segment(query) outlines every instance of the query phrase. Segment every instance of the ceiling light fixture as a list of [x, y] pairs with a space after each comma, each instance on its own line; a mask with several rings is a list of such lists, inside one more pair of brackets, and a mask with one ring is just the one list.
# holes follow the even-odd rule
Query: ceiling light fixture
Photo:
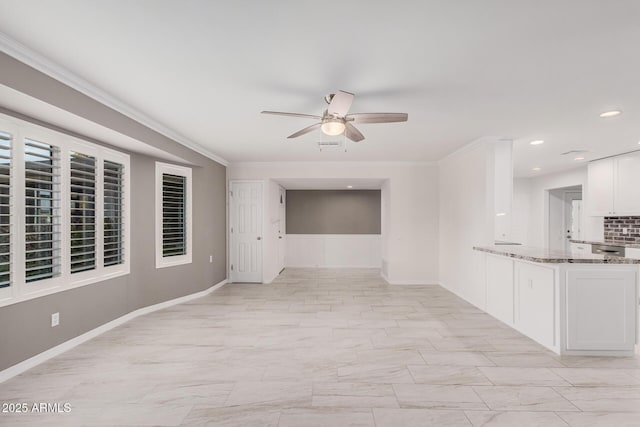
[[531, 169], [534, 171], [539, 171], [542, 169], [539, 167], [535, 167]]
[[540, 145], [544, 143], [544, 140], [534, 140], [530, 142], [530, 145]]
[[321, 129], [324, 134], [331, 136], [335, 136], [339, 135], [343, 133], [345, 129], [345, 122], [339, 119], [329, 118], [322, 122]]
[[610, 110], [612, 111], [607, 111], [600, 113], [599, 117], [603, 118], [607, 118], [616, 116], [621, 114], [623, 112], [620, 110]]
[[585, 159], [585, 157], [580, 156], [573, 159], [576, 161], [586, 160]]

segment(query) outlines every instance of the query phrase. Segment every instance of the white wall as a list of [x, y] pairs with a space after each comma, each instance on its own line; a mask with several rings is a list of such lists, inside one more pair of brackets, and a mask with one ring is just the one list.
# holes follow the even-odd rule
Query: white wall
[[525, 244], [531, 240], [530, 217], [530, 198], [531, 194], [530, 183], [530, 179], [522, 178], [514, 178], [513, 195], [512, 241]]
[[494, 208], [494, 142], [479, 140], [452, 154], [439, 162], [439, 211], [440, 221], [439, 234], [439, 272], [441, 285], [484, 310], [485, 304], [484, 264], [481, 253], [473, 250], [473, 246], [493, 244], [494, 238], [495, 217]]
[[[529, 233], [526, 239], [522, 243], [529, 246], [546, 247], [548, 235], [548, 212], [549, 208], [548, 191], [554, 189], [581, 185], [583, 194], [582, 227], [584, 240], [602, 240], [604, 236], [603, 218], [587, 216], [589, 201], [587, 197], [587, 166], [579, 168], [529, 179], [528, 184], [529, 199], [528, 206], [529, 215], [528, 224]], [[521, 194], [518, 199], [522, 201], [525, 197]]]
[[[240, 179], [267, 180], [306, 178], [310, 179], [335, 178], [352, 178], [387, 179], [389, 184], [382, 186], [382, 253], [388, 268], [387, 278], [392, 283], [402, 284], [425, 283], [438, 283], [438, 208], [437, 165], [421, 163], [324, 162], [285, 162], [281, 163], [239, 163], [228, 166], [228, 180]], [[264, 244], [265, 282], [271, 278], [265, 273], [274, 271], [270, 266], [277, 256], [270, 248], [270, 239]]]
[[290, 234], [286, 236], [287, 251], [286, 266], [291, 267], [347, 268], [381, 268], [381, 235], [373, 235], [317, 234]]

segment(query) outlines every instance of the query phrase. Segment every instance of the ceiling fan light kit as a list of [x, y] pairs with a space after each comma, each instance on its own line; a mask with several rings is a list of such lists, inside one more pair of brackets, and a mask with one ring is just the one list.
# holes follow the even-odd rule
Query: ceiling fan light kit
[[321, 126], [321, 131], [330, 136], [334, 136], [342, 134], [345, 130], [345, 124], [343, 120], [332, 118], [324, 119]]
[[344, 134], [348, 139], [354, 142], [365, 140], [364, 136], [352, 123], [380, 123], [403, 122], [408, 120], [408, 114], [404, 113], [362, 113], [348, 114], [354, 98], [354, 94], [343, 91], [339, 91], [334, 94], [329, 94], [324, 97], [328, 105], [322, 116], [305, 114], [269, 111], [262, 111], [262, 114], [267, 114], [321, 120], [320, 122], [309, 126], [287, 137], [290, 139], [298, 137], [311, 132], [319, 128], [325, 134], [331, 136], [335, 136]]

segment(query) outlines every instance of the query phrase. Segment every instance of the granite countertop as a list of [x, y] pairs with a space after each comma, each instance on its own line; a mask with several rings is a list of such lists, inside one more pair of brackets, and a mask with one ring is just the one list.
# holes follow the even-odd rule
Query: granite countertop
[[573, 263], [596, 264], [640, 264], [640, 259], [635, 259], [587, 253], [574, 253], [560, 250], [551, 250], [547, 248], [543, 248], [523, 246], [497, 246], [488, 246], [472, 247], [475, 250], [533, 262], [546, 263]]
[[636, 242], [632, 242], [616, 240], [595, 240], [591, 241], [587, 240], [576, 240], [572, 239], [569, 241], [573, 243], [586, 244], [597, 244], [612, 245], [623, 246], [629, 248], [640, 248], [640, 244]]

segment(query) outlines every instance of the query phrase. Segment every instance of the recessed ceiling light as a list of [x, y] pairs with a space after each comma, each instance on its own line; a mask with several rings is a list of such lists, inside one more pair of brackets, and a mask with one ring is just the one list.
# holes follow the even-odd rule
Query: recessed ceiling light
[[602, 112], [599, 116], [602, 118], [607, 118], [616, 116], [621, 114], [623, 112], [620, 110], [612, 110], [610, 111]]
[[352, 185], [348, 185], [347, 187], [348, 189], [352, 189], [354, 187]]
[[580, 156], [573, 159], [576, 161], [586, 160], [585, 159], [585, 157]]
[[539, 167], [535, 167], [531, 169], [534, 171], [539, 171], [542, 169]]
[[534, 140], [530, 142], [530, 145], [540, 145], [544, 143], [544, 140]]

